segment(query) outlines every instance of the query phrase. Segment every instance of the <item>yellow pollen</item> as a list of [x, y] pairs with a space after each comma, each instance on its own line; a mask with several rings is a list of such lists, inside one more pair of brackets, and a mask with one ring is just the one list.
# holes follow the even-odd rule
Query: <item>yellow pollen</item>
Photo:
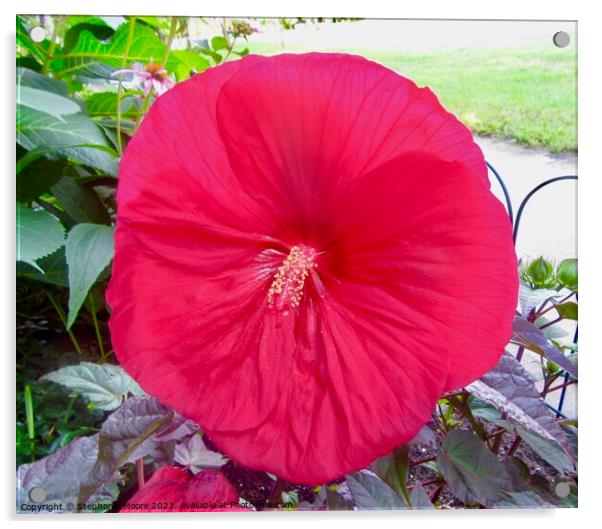
[[283, 310], [285, 315], [287, 314], [289, 309], [294, 309], [298, 307], [303, 296], [304, 283], [309, 274], [311, 269], [315, 268], [317, 265], [314, 261], [316, 254], [315, 250], [309, 247], [302, 245], [292, 247], [289, 254], [279, 267], [274, 277], [274, 279], [268, 291], [267, 297], [268, 307]]

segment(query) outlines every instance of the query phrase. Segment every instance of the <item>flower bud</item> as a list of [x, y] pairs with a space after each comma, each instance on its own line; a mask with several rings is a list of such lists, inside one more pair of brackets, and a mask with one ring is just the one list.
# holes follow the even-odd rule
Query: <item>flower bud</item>
[[523, 270], [521, 275], [523, 279], [531, 283], [534, 288], [551, 288], [557, 285], [554, 273], [554, 267], [549, 261], [542, 257], [539, 257], [533, 261]]
[[562, 261], [557, 268], [557, 278], [559, 283], [570, 290], [577, 291], [578, 285], [578, 260], [575, 258], [570, 258]]

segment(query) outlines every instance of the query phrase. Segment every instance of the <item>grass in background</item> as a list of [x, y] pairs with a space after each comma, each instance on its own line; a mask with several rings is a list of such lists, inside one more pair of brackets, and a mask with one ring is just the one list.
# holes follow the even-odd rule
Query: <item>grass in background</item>
[[[420, 86], [429, 86], [438, 96], [445, 107], [456, 115], [476, 133], [514, 140], [524, 145], [543, 148], [556, 153], [576, 150], [576, 58], [574, 50], [543, 47], [533, 47], [501, 50], [472, 50], [462, 49], [451, 52], [413, 53], [359, 49], [319, 50], [355, 53], [378, 62], [413, 80]], [[282, 47], [278, 44], [249, 42], [251, 52], [268, 55], [286, 52], [309, 51], [298, 47]]]

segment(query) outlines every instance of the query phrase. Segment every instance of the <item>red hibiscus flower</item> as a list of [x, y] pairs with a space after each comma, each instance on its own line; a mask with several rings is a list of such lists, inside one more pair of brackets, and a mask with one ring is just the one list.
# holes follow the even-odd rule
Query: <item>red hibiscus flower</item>
[[184, 469], [169, 466], [165, 466], [157, 470], [150, 479], [126, 504], [120, 512], [130, 513], [139, 512], [210, 511], [245, 511], [250, 510], [239, 505], [239, 495], [222, 472], [215, 470], [204, 470], [194, 476]]
[[118, 359], [147, 392], [199, 423], [219, 448], [235, 461], [297, 483], [319, 484], [366, 466], [375, 458], [412, 439], [430, 415], [440, 394], [471, 382], [495, 365], [510, 337], [518, 284], [510, 224], [500, 202], [490, 193], [484, 157], [464, 125], [443, 109], [432, 92], [381, 66], [359, 57], [340, 54], [308, 54], [247, 58], [205, 71], [160, 97], [129, 144], [120, 166], [115, 261], [107, 298], [113, 310], [110, 325]]

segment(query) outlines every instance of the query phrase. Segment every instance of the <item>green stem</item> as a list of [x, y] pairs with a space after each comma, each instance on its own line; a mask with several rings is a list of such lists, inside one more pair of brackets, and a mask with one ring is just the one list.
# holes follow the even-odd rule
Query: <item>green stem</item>
[[35, 460], [35, 456], [34, 452], [35, 448], [35, 423], [33, 407], [33, 401], [31, 389], [30, 385], [26, 384], [24, 390], [25, 409], [27, 426], [28, 433], [28, 437], [30, 441], [30, 447], [32, 462]]
[[[123, 86], [121, 79], [118, 85], [117, 97], [116, 134], [117, 135], [118, 151], [120, 157], [123, 153], [123, 147], [121, 135], [121, 106]], [[128, 34], [124, 54], [122, 58], [121, 68], [125, 68], [128, 59], [129, 53], [133, 40], [135, 28], [136, 18], [137, 17], [133, 16], [129, 19]]]
[[447, 400], [467, 419], [479, 437], [484, 441], [486, 441], [486, 435], [485, 431], [483, 427], [475, 418], [472, 413], [469, 406], [465, 400], [461, 397], [453, 397]]
[[135, 129], [134, 133], [135, 131], [136, 133], [141, 124], [142, 120], [146, 113], [148, 109], [152, 95], [152, 90], [149, 90], [143, 101], [140, 111], [139, 111]]
[[167, 63], [168, 58], [170, 53], [172, 44], [177, 30], [177, 17], [170, 17], [170, 27], [168, 36], [166, 44], [166, 47], [164, 55], [162, 59], [161, 65], [165, 68]]
[[60, 318], [79, 356], [82, 357], [83, 353], [77, 340], [74, 334], [71, 329], [67, 327], [67, 319], [64, 311], [62, 307], [58, 301], [50, 291], [46, 290], [46, 293], [48, 297]]
[[222, 63], [227, 61], [227, 60], [232, 52], [237, 39], [237, 36], [235, 35], [228, 49], [226, 54], [222, 60]]
[[50, 67], [50, 61], [53, 59], [54, 53], [56, 49], [58, 32], [60, 24], [62, 21], [62, 17], [56, 17], [52, 35], [48, 50], [42, 67], [42, 74], [48, 74]]
[[90, 307], [90, 311], [92, 316], [96, 336], [99, 347], [100, 353], [100, 359], [102, 363], [105, 359], [105, 352], [101, 333], [96, 313], [96, 308], [94, 299], [94, 295], [91, 290], [88, 295], [88, 299]]
[[77, 398], [77, 396], [72, 396], [69, 401], [63, 418], [62, 423], [66, 425], [68, 423], [70, 414], [73, 408], [73, 406]]

